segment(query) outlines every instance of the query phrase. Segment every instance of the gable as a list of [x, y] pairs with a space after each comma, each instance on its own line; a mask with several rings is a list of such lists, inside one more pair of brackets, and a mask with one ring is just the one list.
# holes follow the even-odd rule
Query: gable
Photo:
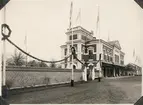
[[115, 46], [119, 48], [120, 50], [121, 48], [119, 41], [116, 41], [115, 44]]
[[118, 40], [113, 41], [107, 42], [113, 46], [117, 47], [118, 49], [122, 49], [121, 48], [120, 44]]

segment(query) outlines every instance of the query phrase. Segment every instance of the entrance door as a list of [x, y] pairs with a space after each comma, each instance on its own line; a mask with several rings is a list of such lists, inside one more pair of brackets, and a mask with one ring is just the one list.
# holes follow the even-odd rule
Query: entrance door
[[92, 78], [92, 72], [93, 66], [91, 65], [90, 65], [88, 70], [87, 68], [87, 80], [91, 80]]

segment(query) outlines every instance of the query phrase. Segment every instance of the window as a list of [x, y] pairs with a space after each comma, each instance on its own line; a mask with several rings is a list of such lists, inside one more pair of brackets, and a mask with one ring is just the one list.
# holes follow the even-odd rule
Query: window
[[81, 39], [85, 41], [89, 40], [91, 39], [87, 38], [88, 37], [83, 35], [82, 34]]
[[82, 35], [81, 39], [84, 40], [86, 40], [86, 37]]
[[77, 39], [77, 34], [75, 35], [73, 35], [73, 40]]
[[[73, 36], [73, 40], [77, 39], [77, 34], [76, 34], [74, 35]], [[69, 38], [69, 40], [72, 40], [72, 35], [70, 35]]]
[[67, 59], [65, 59], [65, 63], [67, 63]]
[[111, 56], [110, 59], [111, 63], [113, 60]]
[[76, 67], [77, 66], [73, 65], [73, 69], [76, 69]]
[[72, 40], [72, 36], [70, 34], [69, 39], [70, 40]]
[[106, 62], [106, 55], [104, 55], [104, 59]]
[[115, 54], [115, 62], [118, 63], [119, 63], [119, 56]]
[[105, 48], [103, 51], [103, 54], [107, 53], [106, 52]]
[[120, 55], [120, 59], [122, 59], [123, 61], [124, 57], [123, 55], [122, 55]]
[[72, 56], [70, 56], [70, 61], [72, 61]]
[[89, 50], [89, 59], [93, 59], [93, 50]]
[[67, 55], [67, 48], [65, 48], [64, 53], [64, 55]]
[[94, 45], [94, 52], [96, 52], [96, 45]]
[[96, 54], [94, 54], [94, 61], [96, 61]]
[[124, 65], [124, 61], [119, 62], [122, 64], [120, 65]]
[[85, 53], [87, 53], [87, 48], [85, 48]]
[[109, 55], [107, 55], [107, 60], [109, 63], [110, 58], [109, 60]]

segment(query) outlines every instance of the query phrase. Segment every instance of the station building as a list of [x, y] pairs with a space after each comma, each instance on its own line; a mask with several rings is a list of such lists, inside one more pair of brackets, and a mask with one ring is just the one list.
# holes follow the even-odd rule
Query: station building
[[[76, 54], [77, 58], [83, 62], [87, 62], [88, 66], [96, 67], [94, 68], [96, 69], [95, 71], [96, 73], [94, 74], [98, 74], [98, 69], [101, 67], [101, 72], [103, 77], [111, 77], [116, 76], [125, 75], [124, 70], [124, 59], [125, 53], [121, 51], [121, 47], [119, 42], [118, 40], [112, 41], [105, 41], [101, 39], [97, 39], [94, 35], [93, 31], [89, 31], [80, 26], [76, 26], [78, 27], [73, 27], [72, 31], [68, 29], [66, 33], [65, 33], [67, 36], [67, 41], [64, 46], [63, 44], [61, 47], [62, 57], [62, 59], [70, 55], [71, 54], [72, 38], [73, 40], [73, 46], [74, 46], [76, 50]], [[72, 65], [72, 59], [70, 56], [70, 58], [61, 63], [62, 67], [62, 68], [66, 68], [71, 69]], [[83, 67], [83, 65], [79, 62], [75, 60], [74, 61], [74, 65], [76, 69], [82, 69]], [[101, 63], [97, 63], [97, 62], [99, 59], [99, 54], [101, 54]], [[73, 39], [72, 36], [72, 32], [73, 34]], [[90, 68], [87, 70], [90, 71]]]

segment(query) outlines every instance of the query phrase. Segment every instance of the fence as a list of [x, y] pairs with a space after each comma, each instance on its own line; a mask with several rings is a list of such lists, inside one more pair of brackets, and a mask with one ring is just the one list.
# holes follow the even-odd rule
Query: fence
[[[6, 83], [8, 87], [12, 89], [13, 88], [18, 88], [29, 87], [45, 85], [59, 84], [63, 83], [67, 83], [71, 81], [71, 69], [64, 69], [54, 68], [50, 68], [38, 67], [40, 68], [32, 67], [7, 67], [6, 70]], [[81, 81], [82, 79], [82, 71], [80, 70], [74, 70], [74, 81]]]

